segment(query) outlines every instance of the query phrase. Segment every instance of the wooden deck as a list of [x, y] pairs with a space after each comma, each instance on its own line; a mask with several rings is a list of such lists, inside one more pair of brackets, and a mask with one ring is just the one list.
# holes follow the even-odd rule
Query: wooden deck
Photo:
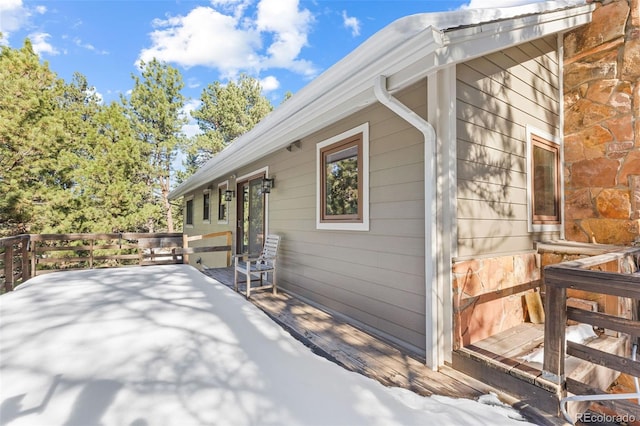
[[[319, 308], [312, 306], [280, 290], [274, 296], [270, 290], [253, 293], [250, 300], [274, 320], [317, 353], [339, 364], [345, 368], [374, 379], [385, 385], [405, 388], [425, 396], [436, 395], [474, 399], [481, 395], [492, 392], [500, 396], [502, 400], [513, 405], [536, 424], [563, 424], [559, 419], [542, 413], [528, 404], [519, 401], [499, 390], [449, 367], [442, 367], [437, 371], [430, 370], [420, 361], [404, 353], [400, 349], [365, 332]], [[229, 287], [233, 292], [233, 268], [206, 269], [204, 273]], [[242, 294], [244, 284], [238, 289]]]

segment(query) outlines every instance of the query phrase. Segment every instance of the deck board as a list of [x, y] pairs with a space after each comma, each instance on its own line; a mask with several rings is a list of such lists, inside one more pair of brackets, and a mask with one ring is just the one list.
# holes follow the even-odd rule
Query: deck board
[[531, 351], [543, 343], [544, 335], [543, 324], [538, 324], [524, 323], [484, 339], [474, 344], [476, 346], [493, 353], [501, 355], [508, 358], [517, 358]]
[[[252, 294], [251, 301], [295, 336], [313, 349], [348, 369], [375, 379], [387, 386], [395, 386], [407, 388], [426, 396], [435, 394], [453, 397], [475, 398], [488, 392], [499, 392], [485, 384], [448, 367], [444, 367], [437, 371], [430, 370], [420, 361], [404, 353], [399, 349], [376, 337], [317, 307], [308, 304], [280, 290], [275, 296], [269, 291], [263, 291]], [[204, 273], [233, 289], [233, 268], [206, 269]]]

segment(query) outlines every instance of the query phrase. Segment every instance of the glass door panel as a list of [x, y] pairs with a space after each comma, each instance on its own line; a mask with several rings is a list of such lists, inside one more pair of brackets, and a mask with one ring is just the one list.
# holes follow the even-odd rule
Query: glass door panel
[[246, 181], [238, 183], [237, 192], [240, 196], [238, 198], [238, 208], [237, 243], [238, 253], [242, 253], [259, 254], [262, 249], [264, 238], [264, 197], [260, 192], [263, 176], [258, 176]]

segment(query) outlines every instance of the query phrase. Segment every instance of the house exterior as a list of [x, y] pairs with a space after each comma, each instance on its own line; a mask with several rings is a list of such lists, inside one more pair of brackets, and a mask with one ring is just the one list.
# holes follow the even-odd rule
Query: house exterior
[[[473, 10], [409, 16], [390, 24], [308, 85], [210, 161], [170, 194], [170, 199], [185, 199], [185, 233], [191, 235], [232, 230], [235, 253], [258, 252], [265, 233], [282, 235], [278, 274], [279, 286], [294, 295], [334, 313], [395, 344], [435, 368], [451, 360], [452, 350], [523, 321], [521, 296], [540, 275], [534, 243], [564, 237], [562, 170], [563, 150], [563, 34], [590, 22], [594, 6], [579, 1], [534, 3], [514, 8]], [[200, 256], [201, 263], [210, 267], [225, 265], [223, 255]], [[476, 305], [474, 301], [497, 290], [513, 295]], [[274, 179], [269, 194], [261, 190], [264, 179]]]

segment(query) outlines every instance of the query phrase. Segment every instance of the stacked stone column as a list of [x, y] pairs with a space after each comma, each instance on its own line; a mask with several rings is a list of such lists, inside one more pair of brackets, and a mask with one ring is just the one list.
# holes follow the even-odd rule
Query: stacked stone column
[[610, 0], [597, 3], [591, 24], [568, 33], [564, 40], [564, 90], [565, 112], [564, 140], [565, 180], [565, 222], [566, 240], [626, 245], [640, 243], [640, 0]]

